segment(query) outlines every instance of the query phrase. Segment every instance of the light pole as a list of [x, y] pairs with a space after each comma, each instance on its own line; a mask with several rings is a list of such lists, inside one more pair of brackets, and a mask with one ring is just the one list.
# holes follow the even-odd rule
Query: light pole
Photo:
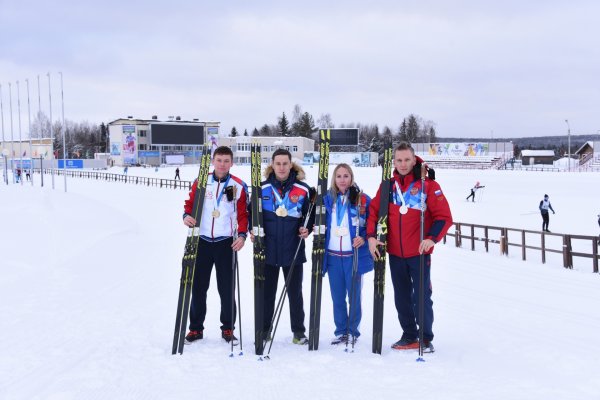
[[565, 121], [568, 127], [568, 164], [568, 169], [569, 173], [571, 169], [570, 167], [571, 161], [570, 142], [570, 127], [568, 119], [565, 119]]

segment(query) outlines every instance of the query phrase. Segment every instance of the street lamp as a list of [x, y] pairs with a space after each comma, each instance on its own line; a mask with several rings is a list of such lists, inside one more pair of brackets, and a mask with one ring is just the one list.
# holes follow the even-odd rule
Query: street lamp
[[570, 166], [571, 162], [570, 143], [570, 127], [568, 119], [565, 119], [565, 121], [568, 127], [568, 164], [569, 162], [568, 168], [569, 173], [571, 169]]

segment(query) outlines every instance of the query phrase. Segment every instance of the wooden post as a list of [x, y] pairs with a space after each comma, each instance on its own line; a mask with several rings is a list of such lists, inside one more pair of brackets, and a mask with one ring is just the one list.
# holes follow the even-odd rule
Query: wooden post
[[484, 241], [485, 245], [486, 252], [489, 252], [489, 243], [488, 230], [488, 226], [485, 226], [484, 230], [485, 242]]
[[544, 263], [546, 262], [545, 249], [545, 234], [546, 233], [542, 232], [541, 237], [541, 247], [542, 263]]
[[568, 235], [563, 235], [563, 264], [564, 268], [568, 268], [570, 267], [569, 262], [569, 248], [567, 238]]
[[525, 232], [523, 229], [521, 233], [522, 239], [522, 260], [525, 261], [526, 261], [526, 245]]
[[471, 225], [471, 230], [470, 228], [471, 234], [471, 250], [474, 251], [475, 249], [475, 242], [474, 229], [474, 225]]
[[598, 249], [599, 241], [598, 237], [595, 237], [592, 241], [593, 248], [592, 252], [593, 256], [593, 270], [594, 274], [599, 272], [598, 263]]
[[455, 246], [457, 247], [461, 247], [461, 240], [460, 236], [461, 234], [460, 232], [461, 228], [460, 223], [456, 223], [455, 234]]

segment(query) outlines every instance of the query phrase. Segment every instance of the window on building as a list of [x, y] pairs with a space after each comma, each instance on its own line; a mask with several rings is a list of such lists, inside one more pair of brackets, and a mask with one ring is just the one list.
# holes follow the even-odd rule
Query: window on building
[[159, 150], [159, 147], [155, 145], [151, 145], [149, 149], [152, 151], [152, 150], [155, 151]]
[[147, 150], [147, 145], [145, 144], [138, 144], [138, 150], [145, 151], [143, 150]]
[[139, 137], [147, 137], [147, 130], [140, 130], [139, 133]]
[[298, 147], [299, 146], [296, 145], [292, 146], [292, 152], [298, 152]]

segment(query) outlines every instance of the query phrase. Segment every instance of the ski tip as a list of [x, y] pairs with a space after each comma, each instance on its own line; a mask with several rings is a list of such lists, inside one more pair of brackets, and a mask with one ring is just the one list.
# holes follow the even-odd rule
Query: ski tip
[[232, 353], [230, 353], [229, 357], [232, 358], [234, 357], [234, 354]]
[[416, 360], [416, 362], [425, 362], [426, 360], [422, 357], [418, 357]]
[[239, 351], [241, 352], [237, 355], [242, 356], [244, 355], [243, 351]]

